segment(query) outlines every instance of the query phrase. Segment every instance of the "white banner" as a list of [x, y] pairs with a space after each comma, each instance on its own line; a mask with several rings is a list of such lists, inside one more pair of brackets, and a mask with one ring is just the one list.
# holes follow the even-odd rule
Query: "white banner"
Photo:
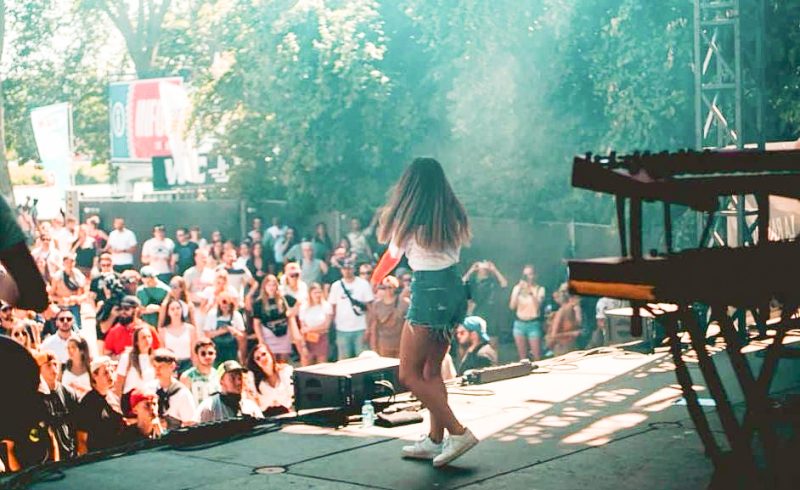
[[188, 94], [184, 86], [164, 82], [159, 84], [159, 91], [162, 117], [164, 122], [164, 128], [171, 151], [171, 162], [166, 165], [167, 181], [170, 185], [204, 184], [205, 179], [204, 171], [200, 167], [199, 157], [193, 136], [188, 127], [192, 108]]
[[35, 139], [40, 159], [46, 171], [54, 176], [54, 184], [62, 192], [71, 186], [71, 167], [73, 158], [72, 145], [72, 121], [70, 103], [59, 103], [52, 105], [36, 108], [31, 111], [31, 120]]

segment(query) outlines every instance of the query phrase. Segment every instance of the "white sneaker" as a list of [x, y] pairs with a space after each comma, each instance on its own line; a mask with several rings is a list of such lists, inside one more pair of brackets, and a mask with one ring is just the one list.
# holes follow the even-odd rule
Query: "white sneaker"
[[404, 458], [421, 459], [425, 459], [432, 460], [442, 452], [443, 443], [434, 443], [426, 433], [417, 441], [412, 445], [407, 445], [402, 448], [402, 454]]
[[433, 467], [440, 467], [446, 465], [459, 457], [478, 444], [479, 441], [468, 428], [462, 435], [449, 435], [444, 441], [441, 453], [433, 459]]

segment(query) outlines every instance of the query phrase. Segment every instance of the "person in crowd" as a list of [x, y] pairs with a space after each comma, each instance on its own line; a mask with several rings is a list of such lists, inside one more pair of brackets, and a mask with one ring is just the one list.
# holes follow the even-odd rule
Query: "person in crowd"
[[[50, 222], [51, 227], [50, 231], [50, 235], [53, 239], [53, 243], [62, 255], [72, 252], [72, 247], [77, 238], [76, 233], [65, 226], [65, 218], [61, 215], [56, 215]], [[74, 230], [75, 219], [71, 217], [71, 222]]]
[[251, 296], [256, 293], [258, 284], [245, 266], [239, 267], [236, 263], [236, 250], [228, 250], [223, 255], [223, 262], [218, 269], [224, 270], [227, 274], [227, 282], [230, 288], [234, 290], [237, 301], [237, 305], [244, 305], [245, 296], [248, 292], [252, 292]]
[[209, 245], [206, 239], [202, 237], [202, 235], [200, 227], [195, 225], [189, 228], [189, 240], [197, 245], [200, 249], [204, 249]]
[[321, 259], [315, 257], [314, 246], [312, 242], [304, 241], [301, 245], [302, 256], [299, 262], [301, 273], [301, 279], [305, 284], [318, 283], [322, 283], [324, 278], [328, 272], [328, 265]]
[[200, 404], [213, 393], [219, 391], [219, 373], [214, 367], [216, 359], [216, 347], [212, 340], [205, 338], [199, 338], [194, 345], [194, 366], [181, 374], [180, 380], [190, 391], [197, 405]]
[[56, 303], [61, 308], [70, 310], [75, 318], [75, 327], [80, 330], [81, 324], [81, 305], [86, 298], [88, 282], [83, 273], [75, 267], [75, 257], [71, 252], [63, 256], [63, 268], [51, 276], [50, 286], [51, 284], [50, 294], [52, 301]]
[[113, 229], [109, 234], [105, 251], [110, 252], [112, 256], [113, 267], [116, 272], [120, 273], [134, 268], [134, 254], [138, 244], [136, 236], [133, 231], [126, 228], [124, 219], [119, 217], [114, 219], [113, 224]]
[[[192, 366], [192, 346], [194, 346], [198, 337], [197, 329], [194, 324], [187, 322], [184, 313], [184, 306], [179, 299], [169, 298], [166, 303], [166, 315], [159, 327], [159, 335], [162, 345], [167, 349], [174, 353], [176, 359], [178, 374]], [[173, 281], [179, 278], [175, 277]]]
[[142, 285], [137, 288], [136, 295], [139, 299], [143, 308], [141, 319], [153, 326], [158, 326], [158, 319], [162, 304], [170, 292], [170, 288], [160, 280], [155, 269], [150, 266], [143, 266], [140, 271], [142, 279]]
[[170, 290], [168, 295], [164, 299], [159, 310], [158, 325], [161, 326], [166, 321], [168, 304], [173, 300], [178, 302], [181, 307], [181, 313], [184, 320], [193, 325], [196, 325], [197, 317], [196, 319], [194, 303], [191, 300], [187, 284], [183, 277], [179, 276], [175, 276], [170, 280], [169, 285]]
[[582, 329], [582, 314], [580, 306], [580, 296], [570, 294], [565, 282], [559, 289], [564, 301], [555, 314], [547, 336], [547, 340], [548, 346], [552, 351], [555, 356], [560, 356], [576, 349], [577, 344], [577, 340], [581, 333]]
[[252, 243], [258, 243], [262, 241], [264, 230], [262, 217], [257, 216], [252, 219], [251, 225], [251, 229], [248, 231], [247, 236]]
[[393, 276], [387, 276], [377, 288], [376, 300], [372, 303], [370, 313], [368, 317], [368, 326], [367, 337], [371, 350], [377, 352], [380, 356], [398, 358], [399, 354], [401, 334], [409, 304], [397, 295], [397, 290], [400, 282]]
[[281, 217], [276, 216], [271, 219], [271, 226], [267, 228], [262, 238], [265, 247], [269, 250], [274, 250], [275, 243], [285, 234], [287, 228], [284, 224], [283, 226]]
[[227, 360], [220, 365], [220, 391], [206, 398], [198, 407], [198, 418], [201, 423], [227, 420], [232, 418], [246, 416], [254, 418], [264, 418], [257, 404], [247, 397], [242, 396], [244, 385], [244, 376], [247, 370], [234, 360]]
[[284, 263], [288, 261], [286, 255], [292, 247], [298, 243], [295, 229], [291, 227], [287, 227], [284, 233], [276, 239], [273, 248], [275, 256], [276, 267], [279, 269], [283, 267]]
[[49, 233], [42, 233], [39, 237], [37, 245], [30, 251], [31, 256], [33, 257], [43, 278], [48, 282], [56, 275], [63, 265], [63, 256], [53, 242], [52, 238]]
[[96, 276], [92, 278], [89, 287], [89, 295], [98, 309], [100, 304], [106, 302], [111, 294], [109, 287], [109, 283], [119, 279], [119, 275], [113, 270], [113, 266], [111, 254], [107, 253], [102, 253], [98, 259], [97, 265], [98, 267]]
[[519, 359], [528, 359], [528, 348], [534, 361], [542, 360], [542, 341], [544, 337], [543, 320], [543, 310], [545, 298], [545, 288], [537, 283], [534, 265], [524, 265], [522, 272], [522, 279], [513, 287], [508, 307], [515, 313], [515, 319], [513, 325], [513, 334], [518, 353]]
[[61, 379], [62, 384], [66, 386], [72, 390], [80, 400], [91, 390], [90, 375], [89, 373], [91, 360], [91, 356], [88, 342], [83, 338], [76, 334], [72, 334], [67, 341], [67, 350], [68, 358], [64, 366]]
[[464, 319], [462, 324], [456, 330], [456, 338], [460, 356], [460, 360], [457, 371], [459, 376], [463, 375], [467, 370], [484, 368], [498, 365], [498, 358], [496, 350], [491, 346], [488, 334], [486, 321], [482, 318], [477, 316], [471, 316]]
[[153, 227], [153, 237], [145, 241], [142, 247], [141, 262], [143, 265], [150, 266], [157, 276], [160, 281], [165, 283], [169, 281], [172, 276], [173, 271], [172, 267], [174, 263], [173, 258], [175, 247], [174, 243], [170, 238], [166, 237], [166, 231], [165, 226], [160, 224]]
[[249, 353], [246, 366], [248, 370], [246, 383], [250, 384], [250, 391], [254, 393], [259, 407], [265, 417], [273, 416], [287, 413], [292, 409], [294, 392], [292, 379], [293, 367], [287, 363], [277, 361], [267, 345], [259, 344]]
[[370, 279], [373, 269], [371, 263], [363, 263], [358, 266], [358, 277], [359, 277], [367, 281]]
[[154, 352], [152, 358], [156, 379], [148, 383], [145, 389], [149, 392], [155, 392], [158, 398], [158, 415], [163, 428], [169, 430], [193, 425], [197, 423], [196, 403], [189, 389], [175, 378], [175, 370], [178, 362], [175, 355], [170, 349], [161, 348]]
[[221, 231], [219, 230], [213, 230], [210, 238], [212, 243], [213, 242], [220, 242], [220, 243], [224, 242], [224, 238]]
[[65, 363], [69, 360], [68, 349], [68, 342], [72, 335], [74, 330], [74, 314], [69, 310], [64, 309], [59, 312], [55, 319], [57, 329], [56, 333], [45, 338], [41, 344], [41, 348], [53, 353], [61, 364]]
[[239, 245], [237, 253], [237, 258], [234, 263], [234, 267], [238, 269], [247, 269], [247, 264], [251, 256], [252, 250], [251, 243], [249, 239], [244, 239]]
[[218, 304], [218, 298], [222, 295], [226, 295], [232, 297], [235, 301], [234, 305], [237, 309], [240, 305], [238, 298], [238, 292], [234, 287], [229, 284], [227, 271], [223, 269], [218, 269], [215, 273], [213, 285], [206, 288], [201, 294], [203, 302], [201, 306], [201, 311], [207, 315], [210, 310]]
[[368, 281], [354, 275], [353, 271], [354, 265], [352, 261], [346, 260], [341, 263], [342, 279], [332, 284], [329, 292], [328, 301], [334, 309], [336, 333], [336, 342], [339, 360], [356, 357], [363, 351], [367, 326], [366, 315], [368, 306], [374, 299], [372, 287]]
[[490, 326], [489, 335], [494, 349], [498, 350], [499, 325], [502, 314], [499, 310], [504, 307], [503, 291], [508, 285], [506, 278], [502, 275], [493, 262], [489, 261], [481, 261], [473, 263], [463, 278], [464, 282], [468, 284], [469, 294], [471, 298], [470, 314], [484, 318]]
[[148, 325], [136, 327], [133, 336], [133, 345], [125, 350], [119, 359], [114, 387], [114, 394], [120, 398], [122, 411], [126, 412], [128, 408], [133, 408], [130, 404], [130, 393], [134, 388], [145, 389], [149, 381], [155, 380], [155, 371], [150, 359], [153, 352], [153, 334]]
[[350, 249], [353, 254], [355, 254], [355, 260], [363, 262], [372, 262], [372, 251], [369, 242], [368, 237], [370, 233], [370, 229], [362, 229], [361, 221], [357, 218], [352, 218], [349, 223], [350, 227], [347, 237], [350, 245]]
[[23, 324], [19, 323], [9, 329], [8, 336], [30, 351], [35, 350], [37, 346], [31, 333]]
[[134, 334], [137, 329], [147, 327], [151, 334], [153, 348], [160, 348], [160, 343], [156, 329], [139, 318], [139, 311], [141, 308], [141, 303], [137, 297], [128, 295], [124, 297], [120, 302], [120, 306], [112, 310], [111, 316], [113, 325], [105, 336], [104, 347], [104, 354], [116, 359], [125, 351], [125, 349], [134, 345]]
[[108, 235], [101, 227], [101, 222], [100, 217], [96, 215], [88, 216], [85, 222], [87, 236], [94, 240], [95, 250], [95, 255], [98, 255], [106, 246], [108, 239]]
[[75, 258], [76, 266], [86, 277], [90, 277], [92, 269], [94, 268], [98, 250], [97, 244], [95, 236], [90, 235], [90, 226], [88, 222], [79, 226], [76, 240], [70, 252], [75, 254]]
[[214, 261], [216, 265], [222, 262], [222, 258], [224, 251], [224, 246], [222, 240], [217, 240], [211, 242], [209, 249], [209, 255]]
[[270, 263], [269, 258], [264, 256], [264, 248], [261, 242], [254, 242], [252, 246], [250, 257], [245, 264], [251, 275], [256, 281], [259, 287], [268, 273], [275, 273], [274, 264]]
[[358, 257], [356, 253], [352, 251], [351, 245], [349, 239], [345, 236], [340, 239], [336, 247], [337, 249], [340, 248], [344, 249], [344, 255], [345, 259], [348, 259], [354, 263], [358, 263]]
[[77, 446], [75, 425], [79, 404], [78, 399], [74, 392], [59, 382], [61, 364], [52, 352], [45, 350], [41, 350], [34, 353], [34, 358], [39, 366], [41, 379], [40, 391], [48, 414], [47, 424], [54, 432], [58, 448], [59, 460], [67, 460], [77, 456]]
[[114, 368], [111, 359], [106, 356], [100, 356], [91, 361], [90, 374], [91, 390], [81, 399], [76, 423], [77, 429], [78, 454], [107, 449], [119, 444], [120, 435], [125, 427], [125, 423], [119, 407], [119, 401], [113, 393]]
[[457, 270], [461, 246], [469, 241], [471, 235], [466, 211], [454, 193], [439, 162], [431, 158], [416, 158], [405, 171], [392, 191], [389, 199], [381, 214], [377, 237], [380, 243], [390, 245], [373, 273], [372, 284], [377, 285], [398, 265], [405, 254], [413, 274], [411, 302], [401, 339], [400, 352], [400, 380], [429, 410], [431, 415], [430, 432], [415, 444], [401, 448], [404, 457], [432, 459], [434, 467], [446, 465], [476, 445], [479, 440], [458, 421], [448, 404], [442, 373], [442, 364], [450, 345], [450, 332], [463, 321], [467, 305], [466, 291]]
[[209, 310], [205, 318], [204, 335], [212, 340], [216, 348], [218, 364], [228, 360], [236, 360], [239, 355], [239, 346], [244, 344], [245, 328], [243, 316], [236, 308], [236, 299], [229, 293], [222, 293], [216, 297], [216, 305]]
[[188, 229], [181, 227], [176, 230], [176, 242], [174, 245], [172, 260], [172, 268], [177, 276], [183, 276], [188, 269], [195, 265], [195, 254], [199, 247], [197, 243], [191, 241]]
[[280, 289], [284, 297], [291, 297], [295, 299], [295, 304], [293, 314], [296, 314], [300, 304], [308, 302], [308, 286], [301, 278], [302, 273], [300, 264], [296, 262], [288, 262], [284, 268], [284, 274], [282, 278]]
[[119, 439], [120, 444], [127, 444], [149, 439], [159, 439], [163, 434], [163, 428], [160, 423], [158, 416], [158, 397], [154, 394], [137, 388], [132, 390], [129, 397], [130, 409], [126, 412], [127, 416], [135, 418], [135, 423], [126, 426], [121, 433]]
[[314, 235], [312, 239], [312, 242], [314, 246], [315, 258], [326, 261], [333, 250], [333, 243], [328, 233], [327, 226], [324, 222], [316, 223]]
[[204, 248], [199, 248], [194, 253], [194, 265], [184, 272], [183, 277], [187, 285], [190, 300], [198, 310], [203, 302], [202, 293], [208, 287], [213, 286], [215, 274], [214, 267], [207, 267], [208, 258], [208, 253]]
[[279, 361], [289, 361], [292, 351], [292, 342], [296, 345], [303, 361], [307, 358], [307, 348], [298, 328], [294, 307], [296, 303], [294, 298], [284, 296], [280, 291], [277, 278], [272, 275], [268, 275], [262, 284], [261, 291], [254, 305], [253, 328], [259, 344], [267, 345]]
[[615, 319], [609, 318], [606, 314], [607, 311], [631, 306], [627, 301], [608, 297], [602, 297], [596, 302], [595, 310], [596, 328], [592, 335], [589, 347], [598, 347], [607, 345], [611, 339], [611, 327], [613, 322], [618, 327], [623, 324], [629, 331], [630, 323], [629, 318], [621, 318]]
[[397, 294], [401, 299], [410, 303], [411, 294], [411, 290], [412, 274], [409, 272], [398, 271], [397, 276], [399, 280], [400, 285]]
[[300, 306], [299, 317], [303, 327], [302, 332], [308, 351], [308, 365], [327, 362], [329, 351], [329, 331], [333, 316], [333, 309], [325, 299], [323, 288], [319, 283], [312, 283], [309, 287], [309, 301]]
[[346, 250], [342, 247], [338, 247], [333, 252], [330, 259], [330, 264], [325, 279], [325, 289], [326, 295], [329, 291], [330, 285], [342, 279], [341, 264], [347, 259]]

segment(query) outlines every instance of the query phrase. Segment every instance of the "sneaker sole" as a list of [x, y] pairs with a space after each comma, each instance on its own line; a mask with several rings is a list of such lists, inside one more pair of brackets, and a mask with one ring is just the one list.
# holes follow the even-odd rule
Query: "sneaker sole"
[[433, 460], [439, 454], [435, 455], [419, 455], [409, 454], [403, 453], [402, 456], [403, 459], [407, 459], [428, 460]]
[[434, 460], [432, 465], [437, 468], [444, 466], [448, 464], [461, 456], [476, 446], [480, 441], [476, 439], [473, 443], [467, 446], [463, 446], [461, 449], [446, 460], [443, 460], [438, 462]]

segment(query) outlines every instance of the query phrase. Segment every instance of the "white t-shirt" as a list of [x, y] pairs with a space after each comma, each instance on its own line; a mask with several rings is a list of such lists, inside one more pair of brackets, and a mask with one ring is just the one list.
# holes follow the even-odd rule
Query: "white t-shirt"
[[41, 344], [41, 349], [51, 351], [55, 354], [56, 358], [60, 364], [66, 363], [68, 359], [67, 347], [68, 339], [63, 339], [56, 333], [44, 339]]
[[[190, 390], [182, 384], [180, 389], [169, 398], [169, 408], [165, 414], [184, 423], [187, 422], [199, 423], [199, 415], [197, 411], [197, 406]], [[156, 393], [160, 386], [158, 379], [147, 382], [145, 391], [149, 393]]]
[[155, 370], [148, 354], [139, 354], [139, 362], [141, 374], [134, 367], [130, 366], [130, 356], [131, 350], [127, 350], [120, 356], [116, 372], [118, 376], [125, 376], [125, 381], [123, 389], [123, 393], [127, 393], [135, 388], [144, 389], [147, 383], [155, 380]]
[[51, 236], [55, 241], [59, 251], [63, 254], [69, 253], [73, 244], [77, 238], [77, 235], [72, 233], [68, 228], [64, 227], [59, 227], [61, 228], [51, 230]]
[[291, 296], [295, 298], [299, 304], [303, 304], [308, 303], [308, 287], [306, 283], [302, 280], [298, 280], [297, 287], [296, 291], [290, 289], [289, 284], [284, 284], [280, 285], [280, 291], [283, 296]]
[[165, 274], [171, 272], [170, 261], [174, 251], [174, 242], [169, 238], [162, 239], [150, 238], [143, 244], [142, 251], [142, 257], [149, 257], [149, 265], [154, 269], [157, 274]]
[[[107, 243], [111, 250], [122, 249], [126, 250], [137, 245], [137, 240], [135, 234], [130, 230], [125, 227], [122, 231], [113, 229], [109, 234]], [[134, 260], [133, 254], [125, 252], [112, 252], [112, 261], [113, 265], [132, 265]]]
[[397, 245], [393, 239], [389, 247], [389, 252], [392, 257], [398, 258], [405, 254], [408, 260], [409, 267], [414, 271], [433, 271], [445, 269], [458, 263], [460, 259], [460, 247], [453, 249], [448, 249], [441, 251], [434, 251], [422, 248], [417, 244], [415, 239], [412, 236], [403, 246]]
[[[330, 290], [328, 301], [332, 306], [335, 306], [335, 314], [336, 330], [344, 332], [353, 332], [366, 330], [367, 325], [366, 318], [366, 314], [356, 315], [353, 309], [352, 305], [344, 291], [343, 286], [343, 279], [333, 283]], [[359, 277], [355, 277], [353, 281], [344, 285], [355, 300], [365, 303], [370, 303], [374, 298], [371, 285], [365, 280]]]
[[324, 323], [326, 318], [333, 313], [331, 305], [327, 301], [323, 300], [320, 304], [312, 306], [305, 304], [301, 305], [299, 316], [304, 327], [314, 328]]

